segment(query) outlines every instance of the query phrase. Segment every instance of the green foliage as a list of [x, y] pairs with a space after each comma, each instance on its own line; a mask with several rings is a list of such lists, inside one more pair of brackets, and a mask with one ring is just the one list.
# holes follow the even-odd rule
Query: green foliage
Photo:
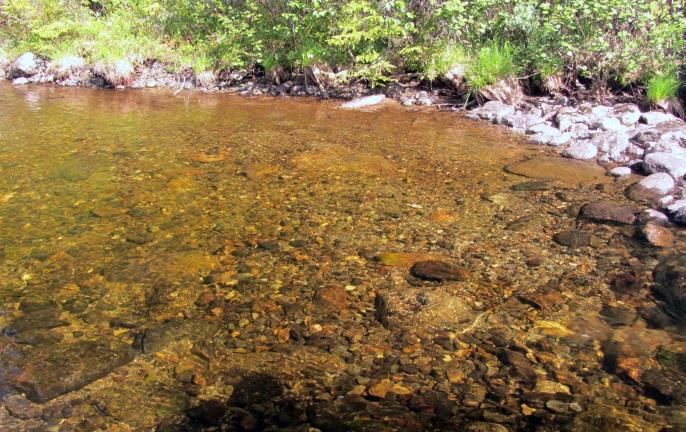
[[471, 90], [477, 92], [487, 86], [493, 84], [502, 79], [516, 74], [517, 68], [514, 63], [513, 52], [508, 42], [502, 45], [496, 42], [492, 42], [481, 48], [473, 59], [466, 71], [465, 76], [467, 83]]
[[[493, 79], [499, 64], [512, 65], [523, 74], [545, 78], [554, 75], [564, 75], [570, 83], [583, 76], [601, 87], [611, 82], [626, 86], [658, 71], [683, 68], [686, 25], [683, 1], [649, 0], [639, 1], [611, 0], [272, 0], [0, 0], [0, 40], [4, 40], [9, 56], [29, 50], [49, 58], [67, 52], [83, 56], [89, 61], [126, 57], [134, 62], [152, 58], [163, 60], [176, 69], [283, 69], [297, 73], [315, 65], [326, 65], [351, 79], [362, 79], [375, 86], [387, 82], [395, 71], [414, 71], [431, 80], [445, 73], [452, 63], [464, 61], [464, 53], [473, 53], [476, 64], [471, 71], [472, 85], [478, 87]], [[491, 46], [491, 41], [502, 41], [498, 49]]]
[[658, 74], [649, 79], [647, 83], [647, 97], [650, 102], [655, 103], [659, 103], [676, 96], [680, 87], [680, 81], [675, 73], [670, 73], [666, 74]]

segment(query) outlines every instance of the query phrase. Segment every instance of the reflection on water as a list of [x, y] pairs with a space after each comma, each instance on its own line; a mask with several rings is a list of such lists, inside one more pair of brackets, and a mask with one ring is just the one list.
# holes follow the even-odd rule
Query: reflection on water
[[[0, 325], [0, 390], [9, 413], [0, 415], [0, 425], [20, 430], [39, 425], [81, 425], [79, 430], [198, 430], [222, 426], [226, 430], [296, 430], [303, 425], [335, 430], [388, 430], [468, 427], [475, 430], [657, 430], [686, 416], [677, 391], [648, 389], [644, 371], [657, 371], [656, 351], [673, 363], [658, 370], [681, 377], [685, 347], [671, 332], [649, 328], [637, 312], [645, 297], [650, 264], [666, 253], [637, 244], [631, 227], [592, 225], [596, 243], [573, 249], [552, 243], [553, 234], [578, 227], [574, 210], [592, 198], [622, 200], [622, 184], [610, 184], [590, 167], [579, 167], [578, 177], [557, 159], [503, 170], [528, 157], [547, 156], [543, 149], [524, 146], [514, 135], [442, 112], [410, 112], [393, 106], [370, 112], [338, 111], [335, 103], [284, 99], [249, 99], [191, 93], [80, 90], [0, 86]], [[446, 283], [424, 282], [407, 272], [414, 262], [428, 259], [459, 265], [459, 280]], [[636, 286], [634, 297], [621, 298], [612, 291], [610, 275]], [[530, 183], [518, 173], [547, 181]]]

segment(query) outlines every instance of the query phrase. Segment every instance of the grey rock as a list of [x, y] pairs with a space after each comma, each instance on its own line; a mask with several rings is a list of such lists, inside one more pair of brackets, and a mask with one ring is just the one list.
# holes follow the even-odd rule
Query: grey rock
[[666, 139], [661, 137], [658, 141], [648, 144], [648, 145], [643, 152], [644, 156], [652, 153], [667, 153], [672, 154], [676, 156], [686, 158], [686, 148], [682, 147], [680, 142], [676, 140], [670, 139]]
[[560, 134], [556, 137], [555, 137], [546, 144], [556, 147], [559, 147], [569, 143], [570, 142], [574, 139], [574, 134], [571, 132], [567, 132], [565, 133]]
[[637, 105], [629, 104], [619, 104], [614, 107], [614, 113], [621, 123], [626, 126], [630, 126], [634, 125], [639, 122], [641, 114], [640, 110]]
[[581, 123], [586, 124], [590, 123], [591, 119], [588, 115], [581, 114], [573, 108], [568, 107], [564, 107], [559, 110], [555, 116], [554, 120], [555, 124], [559, 129], [560, 131], [565, 132], [571, 130], [575, 124]]
[[502, 102], [498, 101], [489, 101], [479, 108], [475, 110], [480, 119], [491, 121], [497, 123], [502, 123], [504, 118], [516, 112], [514, 106], [506, 104]]
[[626, 127], [622, 125], [622, 123], [617, 118], [611, 117], [602, 117], [592, 123], [591, 127], [595, 129], [599, 129], [605, 131], [622, 131], [626, 130]]
[[666, 172], [678, 181], [682, 180], [686, 172], [686, 158], [672, 154], [663, 152], [654, 152], [656, 153], [651, 153], [645, 156], [643, 164], [646, 171], [652, 173]]
[[656, 131], [661, 135], [661, 139], [670, 140], [682, 141], [682, 142], [686, 140], [686, 124], [682, 121], [678, 120], [674, 120], [659, 124], [655, 127]]
[[645, 124], [652, 125], [656, 125], [670, 121], [678, 120], [675, 116], [659, 111], [652, 111], [641, 114], [640, 121]]
[[651, 127], [644, 126], [643, 128], [635, 128], [628, 132], [631, 142], [636, 144], [644, 149], [648, 148], [660, 139], [660, 135], [659, 132]]
[[598, 153], [598, 149], [595, 145], [588, 141], [575, 141], [570, 144], [563, 152], [563, 156], [568, 157], [575, 159], [583, 160], [592, 159], [596, 157]]
[[34, 54], [30, 52], [26, 52], [20, 56], [14, 61], [10, 67], [10, 78], [25, 77], [29, 77], [35, 75], [39, 70], [40, 63], [38, 58]]
[[628, 136], [625, 132], [612, 131], [608, 132], [604, 132], [597, 135], [590, 141], [598, 150], [602, 155], [606, 157], [608, 161], [624, 161], [628, 158], [624, 154], [629, 144], [629, 140]]
[[29, 83], [29, 81], [28, 79], [24, 77], [20, 77], [13, 80], [12, 83], [14, 85], [24, 85]]
[[526, 131], [530, 127], [537, 124], [543, 123], [544, 119], [540, 115], [528, 114], [520, 112], [516, 112], [503, 117], [502, 118], [502, 124], [503, 124], [512, 128], [519, 131]]

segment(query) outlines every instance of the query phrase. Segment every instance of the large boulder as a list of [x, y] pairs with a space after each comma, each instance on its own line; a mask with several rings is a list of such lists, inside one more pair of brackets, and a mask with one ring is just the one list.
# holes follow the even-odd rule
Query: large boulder
[[39, 72], [40, 65], [40, 61], [32, 52], [27, 52], [18, 57], [12, 64], [10, 68], [10, 78], [29, 77], [33, 76]]

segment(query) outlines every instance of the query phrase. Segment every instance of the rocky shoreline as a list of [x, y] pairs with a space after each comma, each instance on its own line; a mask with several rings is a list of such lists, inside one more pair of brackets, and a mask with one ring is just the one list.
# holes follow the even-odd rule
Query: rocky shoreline
[[[627, 188], [626, 195], [631, 200], [654, 207], [653, 219], [663, 222], [670, 220], [680, 225], [686, 225], [686, 196], [684, 192], [686, 169], [686, 123], [676, 116], [660, 111], [642, 111], [638, 105], [630, 103], [606, 105], [589, 101], [580, 102], [564, 97], [531, 97], [516, 105], [491, 101], [468, 111], [466, 117], [507, 127], [518, 133], [525, 134], [531, 142], [551, 147], [563, 156], [572, 159], [594, 161], [606, 168], [609, 176], [626, 177], [633, 174], [644, 176], [638, 183]], [[290, 80], [276, 84], [266, 79], [243, 72], [234, 72], [208, 78], [195, 75], [189, 71], [177, 74], [167, 71], [162, 63], [153, 62], [137, 70], [130, 64], [118, 65], [108, 68], [96, 65], [89, 68], [78, 56], [51, 63], [43, 60], [31, 53], [25, 53], [12, 62], [0, 58], [0, 79], [9, 78], [14, 85], [37, 84], [54, 84], [59, 86], [131, 89], [167, 87], [175, 91], [196, 90], [207, 92], [224, 92], [248, 96], [304, 96], [340, 99], [369, 98], [344, 104], [345, 108], [358, 109], [381, 103], [387, 98], [397, 100], [404, 106], [439, 106], [462, 112], [459, 99], [450, 88], [422, 89], [419, 79], [403, 84], [391, 84], [376, 92], [361, 84], [329, 88], [316, 80], [309, 86], [306, 76], [303, 84]]]

